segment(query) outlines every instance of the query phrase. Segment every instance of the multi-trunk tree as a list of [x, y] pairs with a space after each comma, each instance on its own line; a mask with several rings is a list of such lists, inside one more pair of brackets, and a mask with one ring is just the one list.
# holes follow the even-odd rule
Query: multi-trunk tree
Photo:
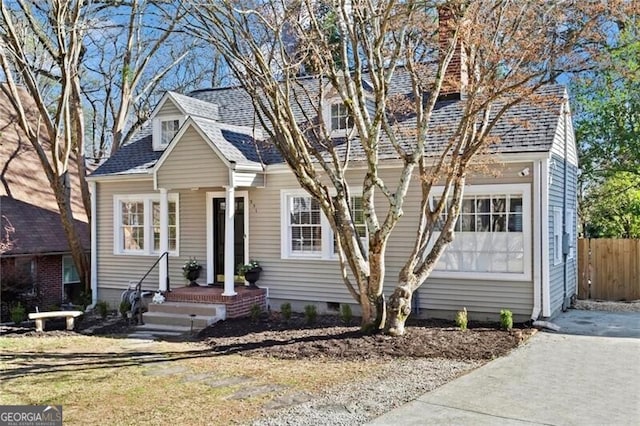
[[[343, 280], [362, 311], [362, 329], [373, 330], [383, 327], [386, 315], [386, 330], [393, 335], [403, 334], [414, 291], [424, 283], [453, 236], [467, 177], [489, 145], [497, 140], [491, 137], [492, 128], [509, 109], [521, 102], [544, 102], [535, 90], [569, 68], [581, 67], [587, 46], [579, 42], [597, 38], [600, 20], [609, 11], [617, 11], [617, 5], [586, 2], [528, 1], [411, 1], [225, 0], [212, 3], [191, 2], [191, 31], [211, 43], [224, 56], [235, 77], [252, 98], [257, 115], [270, 143], [277, 148], [301, 185], [317, 201], [335, 233]], [[420, 217], [410, 253], [387, 303], [383, 294], [387, 242], [405, 208], [405, 197], [412, 183], [421, 187]], [[452, 124], [445, 143], [435, 148], [430, 142], [443, 129], [429, 121], [440, 98], [462, 92], [460, 120]], [[330, 97], [342, 100], [352, 130], [336, 145], [323, 116], [323, 103]], [[351, 214], [352, 195], [361, 196], [369, 244], [363, 244]], [[379, 166], [382, 145], [392, 146], [398, 169], [395, 179], [384, 178]], [[365, 169], [364, 178], [355, 184], [346, 177], [354, 166], [350, 153], [358, 149]], [[400, 69], [410, 81], [411, 93], [404, 96], [395, 95], [390, 84]], [[411, 117], [411, 129], [398, 116]], [[436, 185], [443, 186], [442, 194], [433, 192]]]

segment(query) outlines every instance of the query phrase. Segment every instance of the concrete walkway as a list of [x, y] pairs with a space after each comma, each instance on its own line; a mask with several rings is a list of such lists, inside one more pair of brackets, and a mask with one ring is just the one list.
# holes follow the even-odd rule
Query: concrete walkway
[[[526, 344], [508, 356], [494, 361], [382, 416], [370, 423], [374, 425], [518, 425], [529, 424], [552, 425], [640, 425], [640, 337], [602, 337], [604, 330], [615, 331], [614, 335], [633, 335], [640, 324], [640, 313], [620, 314], [589, 311], [569, 311], [553, 322], [562, 326], [560, 333], [539, 332]], [[589, 336], [583, 335], [592, 324], [596, 327]], [[591, 316], [585, 320], [585, 312]]]

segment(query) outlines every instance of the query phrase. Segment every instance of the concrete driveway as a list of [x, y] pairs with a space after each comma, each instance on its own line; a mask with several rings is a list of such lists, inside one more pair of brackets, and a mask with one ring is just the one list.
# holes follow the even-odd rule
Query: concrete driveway
[[539, 332], [526, 344], [509, 355], [494, 361], [374, 420], [371, 425], [518, 425], [529, 424], [552, 425], [636, 425], [640, 423], [640, 313], [615, 313], [588, 311], [568, 311], [552, 322], [562, 327], [559, 333]]

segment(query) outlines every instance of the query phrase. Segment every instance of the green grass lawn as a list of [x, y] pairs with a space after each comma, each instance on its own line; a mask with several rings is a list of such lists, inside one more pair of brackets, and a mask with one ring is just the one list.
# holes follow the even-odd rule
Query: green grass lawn
[[[86, 336], [0, 338], [0, 404], [40, 404], [63, 405], [64, 424], [208, 424], [246, 423], [260, 416], [269, 404], [284, 396], [301, 393], [312, 395], [331, 386], [373, 373], [381, 364], [374, 362], [339, 362], [311, 360], [288, 360], [215, 354], [205, 345], [197, 343], [150, 342], [117, 338]], [[254, 395], [249, 391], [265, 390]]]

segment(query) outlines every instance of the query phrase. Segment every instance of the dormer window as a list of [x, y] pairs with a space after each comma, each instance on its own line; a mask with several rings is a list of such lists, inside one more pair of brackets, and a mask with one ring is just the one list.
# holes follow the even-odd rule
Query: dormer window
[[153, 141], [153, 146], [156, 151], [165, 149], [177, 134], [185, 118], [184, 116], [174, 115], [169, 116], [159, 116], [154, 118]]
[[169, 120], [161, 120], [161, 145], [167, 146], [169, 143], [177, 133], [179, 129], [180, 125], [180, 120], [176, 119]]
[[350, 118], [349, 113], [346, 107], [343, 103], [332, 103], [331, 106], [331, 131], [343, 131], [347, 130], [350, 126], [351, 122]]

